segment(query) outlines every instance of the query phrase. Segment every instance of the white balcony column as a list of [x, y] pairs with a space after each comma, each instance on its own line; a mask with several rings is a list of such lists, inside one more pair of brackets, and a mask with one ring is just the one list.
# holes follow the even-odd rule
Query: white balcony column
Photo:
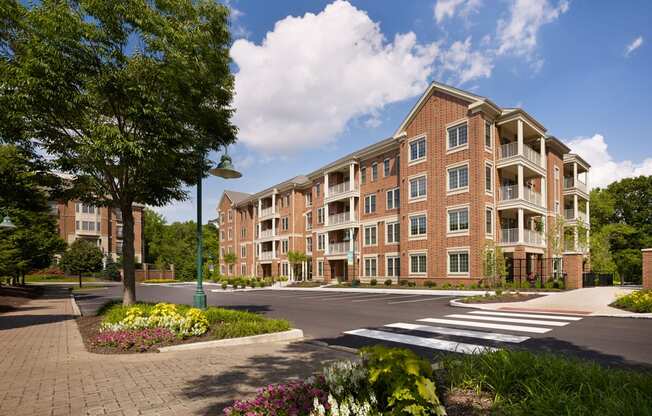
[[350, 228], [349, 231], [349, 251], [353, 252], [354, 250], [354, 228]]
[[349, 205], [350, 203], [349, 210], [349, 221], [355, 221], [354, 209], [355, 205], [355, 201], [354, 197], [350, 197], [349, 200]]
[[579, 243], [578, 245], [579, 240], [578, 235], [578, 228], [576, 225], [573, 229], [574, 240], [573, 251], [577, 252], [579, 248]]
[[324, 225], [327, 226], [329, 225], [329, 205], [330, 204], [326, 203], [324, 205]]
[[518, 210], [518, 244], [523, 244], [524, 236], [524, 211], [521, 207]]
[[579, 217], [579, 205], [578, 196], [576, 193], [574, 196], [574, 208], [573, 206], [574, 212], [574, 219], [576, 219], [576, 221]]
[[349, 190], [352, 191], [355, 189], [355, 167], [353, 163], [352, 162], [349, 166]]
[[577, 162], [573, 162], [573, 186], [577, 187], [578, 177], [578, 167]]
[[276, 236], [276, 219], [274, 218], [271, 219], [272, 223], [272, 236]]
[[541, 151], [540, 163], [541, 167], [545, 170], [546, 168], [547, 156], [546, 158], [545, 139], [546, 138], [542, 137], [540, 139], [540, 153]]
[[524, 143], [524, 131], [523, 133], [524, 128], [523, 121], [519, 119], [518, 121], [517, 119], [517, 154], [520, 156], [524, 155], [523, 149]]
[[540, 179], [541, 187], [541, 202], [543, 207], [547, 208], [547, 177], [543, 177]]
[[523, 167], [520, 163], [517, 168], [517, 184], [518, 188], [517, 193], [518, 198], [521, 199], [525, 198], [524, 191], [524, 178]]
[[272, 258], [276, 258], [276, 242], [274, 239], [272, 242]]
[[272, 193], [272, 213], [275, 214], [276, 212], [276, 192]]
[[586, 224], [590, 224], [590, 203], [587, 199], [586, 204]]
[[324, 235], [325, 247], [325, 253], [327, 256], [330, 252], [330, 249], [329, 234], [327, 231]]
[[329, 173], [325, 173], [324, 176], [324, 196], [326, 199], [329, 195]]
[[262, 207], [262, 199], [259, 199], [258, 202], [258, 217], [262, 216], [261, 215]]

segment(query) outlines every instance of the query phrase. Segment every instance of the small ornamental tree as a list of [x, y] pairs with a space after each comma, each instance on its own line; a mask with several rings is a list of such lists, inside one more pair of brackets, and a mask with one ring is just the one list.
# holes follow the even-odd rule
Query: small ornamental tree
[[495, 287], [497, 282], [502, 282], [504, 277], [507, 275], [507, 271], [505, 258], [501, 248], [492, 242], [487, 242], [484, 247], [483, 262], [484, 276], [492, 281], [492, 286]]
[[[304, 262], [307, 261], [307, 257], [305, 253], [297, 251], [288, 251], [287, 255], [288, 261], [291, 265], [293, 274], [299, 275], [301, 274], [296, 271], [301, 269], [297, 268]], [[304, 279], [302, 275], [300, 280]]]
[[225, 263], [228, 266], [227, 271], [231, 269], [231, 266], [235, 264], [237, 260], [237, 258], [235, 254], [231, 252], [229, 252], [224, 254], [223, 259]]
[[82, 274], [98, 271], [102, 269], [102, 261], [103, 257], [102, 253], [98, 247], [92, 243], [81, 239], [72, 243], [69, 249], [63, 255], [60, 262], [60, 266], [66, 273], [79, 276], [79, 286], [82, 287]]

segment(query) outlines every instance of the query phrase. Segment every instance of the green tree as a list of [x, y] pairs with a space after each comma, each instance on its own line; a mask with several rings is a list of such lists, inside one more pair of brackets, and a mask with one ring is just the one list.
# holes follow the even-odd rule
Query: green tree
[[305, 253], [298, 251], [288, 251], [287, 255], [288, 261], [291, 265], [294, 276], [298, 276], [301, 278], [298, 280], [303, 280], [303, 276], [301, 274], [301, 270], [300, 268], [301, 264], [307, 261], [307, 256]]
[[493, 287], [497, 286], [497, 284], [502, 282], [507, 273], [507, 268], [504, 254], [500, 246], [497, 246], [493, 241], [489, 241], [484, 245], [483, 256], [483, 263], [484, 277], [490, 280]]
[[1, 213], [9, 215], [16, 226], [13, 230], [0, 231], [0, 275], [11, 276], [15, 283], [22, 278], [24, 284], [24, 275], [32, 269], [50, 266], [54, 255], [65, 250], [66, 244], [59, 237], [55, 218], [51, 213], [48, 203], [48, 194], [44, 191], [44, 187], [49, 187], [54, 179], [47, 174], [40, 171], [41, 166], [32, 160], [32, 155], [24, 150], [12, 145], [0, 145], [0, 209]]
[[163, 241], [166, 224], [164, 217], [151, 209], [145, 208], [143, 216], [143, 227], [145, 255], [145, 263], [155, 263], [159, 260], [161, 253], [161, 248], [164, 243]]
[[560, 257], [564, 251], [565, 229], [565, 220], [560, 214], [553, 219], [549, 222], [548, 226], [548, 230], [546, 238], [551, 248], [551, 252], [553, 257]]
[[603, 231], [599, 231], [591, 233], [590, 244], [590, 252], [591, 268], [592, 270], [604, 273], [615, 273], [618, 271], [611, 252], [611, 247], [608, 235]]
[[48, 154], [57, 168], [75, 175], [71, 183], [82, 201], [96, 205], [119, 208], [123, 214], [124, 246], [123, 253], [124, 279], [123, 304], [132, 304], [136, 301], [134, 267], [134, 220], [132, 210], [135, 203], [158, 206], [187, 198], [187, 186], [196, 184], [199, 177], [205, 176], [210, 166], [206, 159], [207, 154], [235, 141], [236, 128], [231, 124], [233, 85], [229, 54], [228, 7], [211, 0], [176, 0], [158, 1], [130, 0], [112, 1], [94, 0], [64, 1], [46, 0], [25, 6], [19, 0], [5, 0], [2, 7], [0, 57], [3, 84], [0, 88], [0, 108], [9, 113], [0, 118], [0, 136], [18, 140], [32, 140]]
[[224, 254], [223, 259], [225, 263], [228, 266], [230, 270], [231, 266], [235, 264], [237, 260], [237, 255], [236, 257], [235, 253], [229, 252]]
[[79, 276], [79, 286], [82, 287], [82, 274], [99, 271], [102, 267], [102, 263], [103, 255], [100, 249], [94, 244], [88, 241], [82, 239], [78, 239], [72, 243], [67, 251], [63, 255], [60, 262], [60, 266], [67, 274]]

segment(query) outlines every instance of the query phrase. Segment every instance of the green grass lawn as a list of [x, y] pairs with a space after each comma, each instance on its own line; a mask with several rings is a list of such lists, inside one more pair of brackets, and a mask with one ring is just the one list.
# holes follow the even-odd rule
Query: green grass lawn
[[92, 286], [85, 286], [72, 288], [71, 291], [74, 293], [85, 293], [93, 291], [107, 288], [107, 286], [103, 286], [96, 285]]
[[171, 283], [180, 282], [180, 280], [170, 279], [148, 279], [143, 281], [142, 282], [142, 283], [153, 284], [158, 284]]
[[[76, 283], [80, 282], [78, 277], [71, 277], [60, 275], [25, 275], [25, 283], [47, 282], [60, 283], [65, 282]], [[100, 282], [103, 280], [92, 277], [82, 277], [82, 282]]]
[[592, 362], [546, 354], [536, 354], [524, 351], [504, 351], [464, 356], [447, 356], [443, 362], [443, 374], [450, 391], [463, 391], [488, 397], [492, 400], [491, 411], [483, 414], [500, 415], [548, 415], [552, 416], [635, 415], [639, 416], [652, 415], [652, 372], [606, 368]]

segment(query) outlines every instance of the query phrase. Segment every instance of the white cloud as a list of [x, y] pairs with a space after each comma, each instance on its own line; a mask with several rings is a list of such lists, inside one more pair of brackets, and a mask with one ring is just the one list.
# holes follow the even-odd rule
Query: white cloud
[[378, 23], [372, 21], [367, 14], [345, 1], [337, 0], [318, 14], [307, 13], [301, 17], [288, 17], [276, 23], [273, 31], [268, 33], [260, 46], [244, 39], [236, 40], [231, 49], [231, 55], [237, 67], [234, 104], [237, 109], [234, 120], [240, 131], [240, 139], [248, 146], [258, 150], [277, 152], [317, 147], [333, 141], [350, 120], [377, 112], [388, 104], [412, 97], [424, 91], [433, 72], [433, 63], [439, 52], [438, 43], [419, 44], [413, 32], [397, 34], [391, 42], [384, 38]]
[[537, 38], [539, 30], [543, 25], [553, 22], [562, 14], [568, 10], [570, 3], [566, 0], [561, 0], [557, 5], [553, 7], [548, 0], [512, 0], [508, 20], [502, 19], [498, 21], [497, 35], [499, 44], [497, 52], [499, 55], [510, 53], [519, 56], [532, 57], [537, 45]]
[[635, 39], [632, 42], [626, 46], [625, 51], [625, 56], [627, 57], [634, 51], [640, 47], [643, 43], [643, 36], [639, 36]]
[[441, 23], [445, 18], [453, 18], [458, 10], [461, 17], [467, 17], [473, 13], [477, 13], [482, 4], [482, 0], [438, 0], [433, 8], [434, 16], [437, 23]]
[[616, 161], [609, 152], [608, 147], [603, 135], [596, 134], [591, 137], [581, 137], [573, 139], [567, 143], [570, 148], [588, 162], [591, 166], [589, 173], [589, 185], [592, 187], [604, 187], [615, 181], [629, 177], [634, 177], [642, 175], [652, 175], [652, 158], [648, 158], [639, 163], [628, 160]]
[[454, 42], [449, 49], [443, 51], [441, 58], [442, 65], [440, 72], [449, 72], [454, 79], [453, 82], [461, 84], [479, 78], [489, 78], [493, 68], [492, 57], [479, 51], [472, 51], [471, 40], [469, 36], [464, 42], [458, 41]]

